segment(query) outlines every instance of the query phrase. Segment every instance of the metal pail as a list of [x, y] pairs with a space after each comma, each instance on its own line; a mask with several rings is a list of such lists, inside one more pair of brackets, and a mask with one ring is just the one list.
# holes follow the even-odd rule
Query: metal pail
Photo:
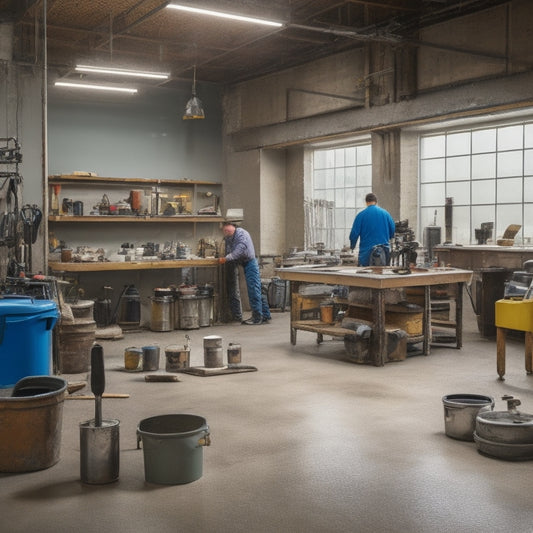
[[211, 444], [209, 429], [205, 418], [196, 415], [180, 414], [167, 414], [141, 420], [137, 429], [137, 447], [140, 448], [141, 440], [143, 449], [145, 477], [146, 482], [161, 484], [182, 484], [189, 483], [198, 479], [203, 475], [203, 447]]
[[445, 428], [445, 434], [449, 437], [461, 440], [470, 441], [474, 441], [474, 435], [477, 414], [481, 409], [485, 410], [494, 408], [494, 397], [472, 394], [452, 394], [443, 397]]

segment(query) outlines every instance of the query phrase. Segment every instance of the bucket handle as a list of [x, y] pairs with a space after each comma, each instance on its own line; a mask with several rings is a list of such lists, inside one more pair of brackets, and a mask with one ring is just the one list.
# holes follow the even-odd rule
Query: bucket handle
[[198, 445], [201, 446], [210, 446], [211, 444], [211, 437], [209, 432], [206, 432], [203, 437], [198, 440]]

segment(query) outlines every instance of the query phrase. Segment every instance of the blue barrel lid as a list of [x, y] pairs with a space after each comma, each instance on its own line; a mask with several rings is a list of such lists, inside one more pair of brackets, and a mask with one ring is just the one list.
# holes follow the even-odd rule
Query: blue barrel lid
[[22, 315], [39, 314], [53, 311], [57, 311], [57, 306], [55, 302], [50, 300], [38, 300], [28, 296], [10, 295], [0, 295], [0, 316], [5, 315]]

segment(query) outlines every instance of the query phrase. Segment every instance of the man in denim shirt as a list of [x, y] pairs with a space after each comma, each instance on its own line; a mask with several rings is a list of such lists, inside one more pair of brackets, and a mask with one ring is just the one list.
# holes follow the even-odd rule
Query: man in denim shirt
[[226, 256], [219, 258], [220, 265], [229, 262], [235, 269], [230, 274], [229, 293], [230, 307], [234, 318], [238, 320], [242, 316], [240, 296], [238, 288], [237, 269], [239, 264], [243, 266], [247, 287], [249, 301], [252, 312], [252, 317], [242, 322], [244, 324], [255, 325], [270, 322], [271, 316], [266, 298], [262, 293], [260, 276], [253, 243], [250, 234], [242, 228], [236, 226], [236, 222], [227, 220], [223, 224], [222, 230], [224, 235]]

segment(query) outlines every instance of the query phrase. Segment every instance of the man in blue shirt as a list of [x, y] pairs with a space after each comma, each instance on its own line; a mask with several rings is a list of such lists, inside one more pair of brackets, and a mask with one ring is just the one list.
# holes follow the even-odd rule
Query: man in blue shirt
[[262, 293], [260, 274], [253, 243], [250, 234], [242, 228], [236, 226], [236, 222], [228, 220], [223, 223], [222, 231], [224, 235], [226, 256], [219, 258], [220, 265], [229, 262], [233, 268], [229, 273], [228, 285], [230, 308], [234, 319], [242, 319], [242, 310], [238, 286], [237, 269], [239, 264], [243, 266], [247, 287], [249, 301], [253, 316], [241, 323], [255, 325], [269, 322], [271, 318], [269, 307], [266, 298]]
[[[384, 209], [377, 205], [377, 196], [373, 193], [368, 193], [365, 199], [367, 206], [363, 211], [359, 212], [355, 218], [349, 237], [351, 250], [353, 251], [359, 239], [359, 252], [358, 261], [360, 266], [370, 266], [372, 258], [371, 257], [374, 247], [379, 246], [381, 247], [385, 256], [384, 263], [388, 265], [390, 260], [390, 246], [389, 241], [393, 238], [395, 231], [395, 223], [390, 214]], [[375, 250], [378, 254], [381, 250]]]

